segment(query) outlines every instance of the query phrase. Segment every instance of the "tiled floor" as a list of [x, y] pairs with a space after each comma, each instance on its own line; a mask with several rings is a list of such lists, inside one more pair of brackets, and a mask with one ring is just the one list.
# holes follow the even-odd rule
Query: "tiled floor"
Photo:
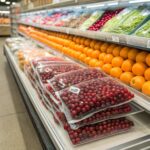
[[10, 70], [6, 60], [3, 54], [3, 46], [4, 38], [0, 38], [0, 150], [41, 150], [42, 148], [41, 146], [35, 130], [28, 115], [28, 114], [23, 102], [17, 86]]

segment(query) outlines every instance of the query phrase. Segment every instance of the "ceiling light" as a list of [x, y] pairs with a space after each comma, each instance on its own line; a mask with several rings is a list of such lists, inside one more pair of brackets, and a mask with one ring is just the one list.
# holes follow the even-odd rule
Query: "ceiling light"
[[5, 2], [7, 0], [0, 0], [1, 2]]
[[17, 3], [13, 2], [12, 1], [12, 5], [15, 5]]
[[10, 4], [10, 1], [6, 1], [6, 4]]

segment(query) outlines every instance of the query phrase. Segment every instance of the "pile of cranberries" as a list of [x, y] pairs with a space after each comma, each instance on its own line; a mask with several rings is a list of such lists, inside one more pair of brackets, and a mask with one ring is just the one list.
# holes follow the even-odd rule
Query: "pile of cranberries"
[[101, 78], [106, 76], [103, 72], [98, 69], [94, 68], [84, 68], [86, 69], [82, 69], [74, 71], [73, 71], [66, 73], [60, 74], [56, 76], [53, 78], [52, 78], [51, 82], [52, 86], [55, 91], [59, 91], [72, 85], [77, 84], [81, 82], [87, 81], [93, 79]]
[[133, 122], [125, 118], [120, 118], [118, 119], [108, 120], [100, 123], [89, 125], [82, 127], [76, 130], [71, 129], [69, 125], [66, 123], [64, 126], [64, 128], [67, 132], [71, 140], [74, 145], [81, 144], [81, 143], [92, 139], [92, 140], [100, 138], [102, 138], [111, 134], [119, 133], [119, 131], [121, 131], [129, 129], [134, 125]]
[[[124, 118], [115, 119], [118, 117], [120, 117], [132, 111], [132, 107], [128, 104], [123, 104], [129, 102], [130, 99], [135, 96], [130, 92], [122, 85], [115, 80], [106, 76], [103, 72], [98, 69], [94, 68], [83, 68], [76, 64], [75, 64], [60, 60], [56, 57], [42, 57], [44, 58], [39, 58], [32, 61], [32, 64], [28, 70], [27, 73], [35, 87], [42, 103], [47, 110], [52, 112], [55, 121], [58, 125], [61, 121], [64, 128], [67, 132], [71, 140], [74, 145], [80, 144], [87, 141], [96, 139], [97, 138], [101, 138], [110, 134], [117, 133], [123, 130], [127, 130], [133, 126], [133, 122]], [[75, 123], [68, 122], [67, 113], [71, 116], [72, 121], [74, 120]], [[34, 77], [39, 77], [32, 79], [33, 70], [36, 73]], [[66, 107], [68, 111], [66, 113]], [[57, 92], [58, 95], [56, 95], [56, 90]], [[59, 61], [61, 63], [56, 63]]]
[[39, 57], [32, 59], [31, 63], [34, 68], [37, 68], [35, 67], [39, 64], [37, 63], [44, 61], [42, 62], [46, 61], [44, 62], [55, 61], [64, 61], [62, 58], [56, 57], [44, 56], [46, 57]]
[[60, 65], [59, 63], [58, 65], [52, 64], [54, 65], [43, 66], [39, 68], [37, 68], [37, 73], [40, 81], [41, 79], [42, 83], [47, 83], [47, 80], [51, 79], [55, 75], [66, 72], [73, 70], [77, 70], [82, 68], [78, 65], [74, 64], [64, 64]]
[[96, 79], [81, 83], [78, 84], [65, 89], [60, 91], [59, 94], [59, 95], [61, 99], [65, 104], [69, 110], [72, 117], [73, 118], [78, 119], [76, 118], [81, 118], [86, 115], [100, 110], [101, 109], [109, 108], [109, 107], [127, 102], [129, 100], [135, 96], [130, 92], [123, 86], [117, 82], [112, 79], [113, 78], [109, 78], [105, 77], [107, 78]]
[[102, 17], [91, 26], [88, 30], [91, 30], [96, 31], [100, 29], [102, 27], [103, 27], [104, 24], [109, 20], [115, 16], [121, 11], [123, 10], [121, 9], [117, 9], [119, 10], [109, 10], [104, 13]]

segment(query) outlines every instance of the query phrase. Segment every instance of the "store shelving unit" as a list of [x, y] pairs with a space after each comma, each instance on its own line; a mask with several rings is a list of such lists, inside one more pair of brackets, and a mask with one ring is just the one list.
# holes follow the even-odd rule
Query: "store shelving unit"
[[[10, 35], [10, 24], [9, 23], [7, 24], [0, 24], [0, 36], [6, 36]], [[9, 11], [3, 11], [5, 10], [1, 11], [0, 12], [0, 19], [1, 17], [4, 18], [9, 19], [9, 14], [10, 16]]]
[[[93, 149], [95, 150], [99, 150], [99, 148], [104, 149], [108, 149], [126, 142], [134, 140], [140, 137], [142, 137], [150, 134], [150, 123], [145, 116], [145, 118], [142, 117], [142, 121], [138, 116], [133, 117], [129, 117], [135, 122], [135, 127], [128, 132], [114, 136], [110, 137], [83, 145], [75, 147], [71, 144], [65, 132], [62, 127], [61, 127], [54, 122], [52, 114], [48, 112], [42, 104], [35, 90], [28, 79], [19, 67], [15, 57], [6, 44], [4, 47], [4, 52], [12, 70], [18, 84], [21, 90], [21, 92], [24, 98], [24, 100], [30, 114], [35, 126], [37, 129], [42, 142], [45, 149], [51, 150], [57, 148], [55, 149], [64, 150], [85, 150], [85, 149], [89, 150]], [[144, 126], [146, 121], [148, 121], [147, 125], [148, 126]]]
[[[127, 88], [130, 88], [135, 95], [134, 102], [136, 103], [143, 108], [146, 112], [150, 113], [150, 98], [147, 96], [146, 96], [140, 92], [130, 87]], [[21, 32], [17, 32], [22, 36], [28, 38], [33, 41], [37, 43], [36, 44], [45, 49], [49, 50], [49, 52], [57, 56], [64, 57], [66, 58], [64, 59], [68, 59], [77, 63], [80, 63], [82, 65], [86, 65], [84, 64], [81, 62], [79, 62], [79, 61], [72, 58], [61, 53], [56, 50], [52, 49], [46, 45], [38, 41], [37, 41], [34, 39], [30, 37], [29, 37], [23, 33]]]
[[96, 39], [98, 40], [110, 42], [123, 45], [131, 46], [137, 48], [143, 49], [149, 51], [150, 51], [150, 40], [149, 38], [139, 37], [131, 35], [118, 34], [102, 32], [94, 31], [87, 31], [76, 29], [64, 27], [49, 27], [45, 25], [39, 25], [30, 23], [20, 22], [18, 23], [21, 24], [35, 27], [46, 30], [60, 32], [64, 33], [69, 34], [80, 36], [87, 37], [87, 38]]
[[[26, 105], [33, 121], [40, 137], [43, 145], [45, 149], [74, 150], [85, 150], [85, 149], [89, 150], [110, 149], [115, 146], [119, 146], [119, 148], [123, 148], [122, 144], [136, 139], [145, 136], [150, 135], [150, 122], [147, 114], [141, 115], [137, 115], [130, 117], [135, 123], [135, 127], [129, 132], [104, 139], [93, 142], [83, 145], [75, 147], [72, 145], [64, 130], [58, 125], [54, 122], [52, 114], [47, 111], [40, 101], [36, 92], [28, 79], [25, 75], [20, 69], [13, 54], [7, 45], [5, 45], [4, 51], [7, 59], [9, 63], [14, 75], [23, 95], [23, 97], [27, 97], [27, 100], [25, 100]], [[148, 38], [139, 37], [126, 35], [107, 33], [102, 32], [86, 31], [71, 28], [59, 27], [48, 27], [48, 26], [29, 23], [23, 22], [15, 20], [15, 25], [12, 29], [12, 33], [18, 34], [25, 37], [30, 39], [34, 42], [41, 47], [48, 50], [53, 54], [75, 62], [84, 65], [84, 64], [61, 53], [60, 53], [44, 44], [29, 37], [23, 33], [19, 32], [16, 27], [20, 24], [36, 27], [44, 30], [55, 31], [75, 35], [96, 39], [113, 43], [116, 43], [133, 47], [149, 51], [150, 49], [150, 39]], [[44, 9], [49, 9], [62, 8], [66, 9], [68, 6], [72, 7], [87, 7], [91, 5], [98, 5], [102, 8], [109, 8], [135, 5], [140, 5], [144, 3], [150, 4], [150, 0], [122, 0], [106, 1], [108, 2], [94, 0], [91, 4], [90, 0], [69, 0], [61, 3], [52, 4], [24, 11], [21, 13], [31, 13], [35, 11], [41, 11]], [[139, 92], [131, 88], [135, 95], [134, 101], [140, 106], [147, 112], [150, 113], [150, 100], [148, 96], [146, 96]]]

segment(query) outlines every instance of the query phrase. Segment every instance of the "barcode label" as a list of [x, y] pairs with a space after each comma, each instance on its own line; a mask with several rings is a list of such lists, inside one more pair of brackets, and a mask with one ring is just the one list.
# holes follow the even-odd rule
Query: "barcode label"
[[79, 94], [80, 90], [79, 88], [72, 86], [69, 88], [70, 93], [71, 92], [77, 94]]
[[150, 40], [148, 40], [147, 43], [147, 48], [150, 48]]
[[115, 36], [112, 36], [112, 41], [115, 42], [119, 42], [119, 37]]

